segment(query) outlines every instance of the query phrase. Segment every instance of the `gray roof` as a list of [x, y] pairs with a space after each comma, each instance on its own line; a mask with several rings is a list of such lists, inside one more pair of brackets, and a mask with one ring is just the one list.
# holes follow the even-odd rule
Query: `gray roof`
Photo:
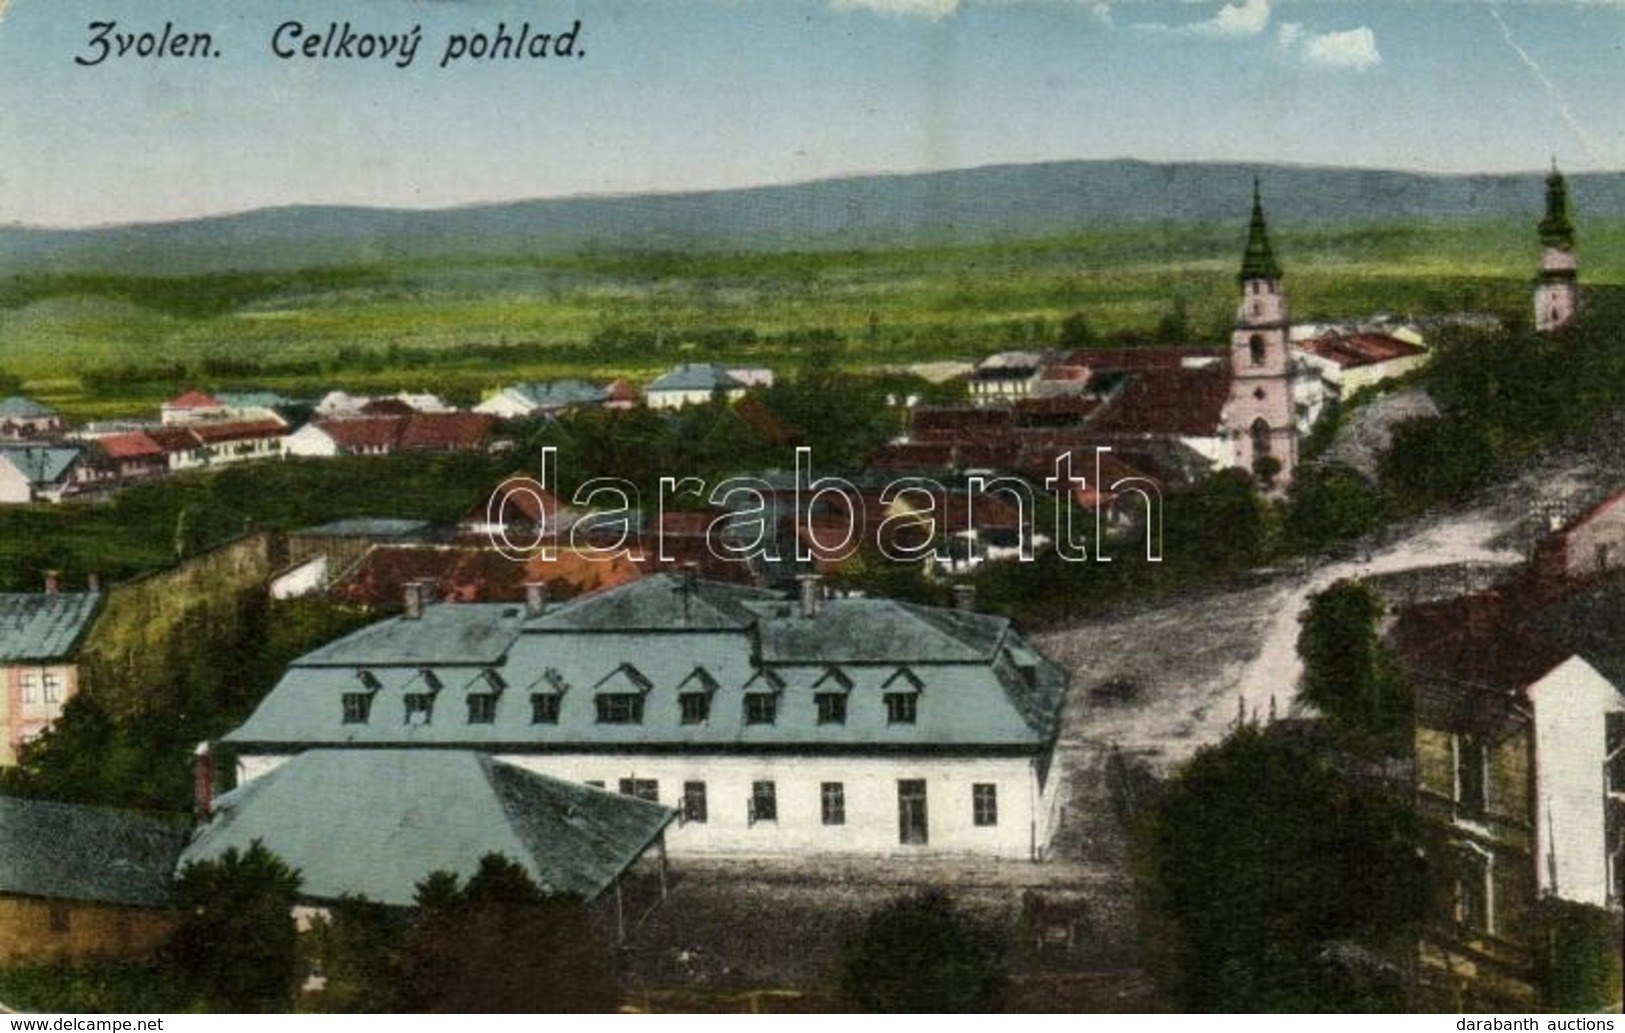
[[160, 908], [168, 903], [173, 866], [188, 836], [185, 827], [142, 816], [63, 803], [0, 797], [0, 894]]
[[40, 485], [56, 484], [64, 480], [81, 453], [78, 448], [39, 446], [0, 446], [0, 457], [9, 462], [25, 476], [31, 484]]
[[416, 885], [435, 870], [471, 876], [484, 855], [496, 852], [523, 866], [541, 887], [596, 898], [651, 844], [676, 813], [662, 806], [533, 773], [483, 754], [465, 750], [365, 750], [321, 749], [307, 751], [217, 800], [215, 817], [200, 830], [181, 858], [182, 863], [217, 857], [233, 847], [243, 851], [257, 838], [302, 875], [301, 894], [308, 899], [333, 900], [348, 894], [395, 906], [413, 905]]
[[430, 525], [428, 521], [410, 519], [362, 517], [343, 519], [319, 526], [302, 529], [292, 532], [292, 536], [303, 537], [332, 537], [336, 538], [355, 537], [400, 538], [422, 534]]
[[573, 406], [599, 405], [608, 400], [608, 394], [603, 388], [580, 379], [565, 379], [553, 381], [517, 385], [515, 390], [534, 406], [544, 409], [563, 408]]
[[684, 392], [744, 389], [745, 385], [729, 373], [726, 368], [715, 364], [685, 364], [672, 369], [651, 382], [645, 389], [645, 393], [664, 391], [680, 391]]
[[237, 409], [261, 408], [274, 409], [292, 404], [291, 400], [274, 391], [246, 391], [242, 392], [216, 392], [213, 397], [225, 407]]
[[45, 419], [59, 416], [56, 411], [31, 399], [18, 396], [12, 396], [0, 401], [0, 419]]
[[326, 665], [357, 667], [494, 665], [500, 663], [519, 632], [523, 608], [516, 604], [446, 604], [426, 606], [420, 618], [402, 617], [373, 624], [323, 646], [296, 661], [299, 666]]
[[88, 628], [100, 597], [99, 593], [60, 592], [56, 593], [0, 593], [0, 662], [42, 661], [70, 658], [83, 632]]
[[[771, 592], [701, 580], [688, 589], [680, 576], [659, 574], [578, 598], [528, 622], [511, 606], [441, 604], [429, 607], [420, 620], [396, 619], [373, 625], [296, 661], [251, 717], [226, 738], [247, 748], [278, 752], [315, 745], [459, 745], [494, 750], [606, 749], [853, 750], [988, 748], [1029, 752], [1045, 748], [1053, 739], [1067, 684], [1065, 672], [1032, 649], [1002, 618], [873, 599], [826, 599], [816, 617], [801, 617], [799, 605]], [[637, 693], [643, 696], [643, 720], [637, 723], [599, 723], [595, 698], [599, 693]], [[916, 689], [921, 693], [914, 724], [889, 724], [884, 695]], [[840, 724], [819, 724], [814, 696], [827, 690], [848, 692], [847, 720]], [[701, 690], [711, 693], [709, 721], [681, 724], [679, 694]], [[745, 723], [745, 695], [771, 692], [779, 699], [773, 723]], [[561, 693], [557, 724], [533, 724], [531, 695]], [[366, 723], [344, 723], [342, 696], [361, 692], [373, 696]], [[494, 720], [470, 724], [468, 695], [497, 692]], [[429, 722], [407, 724], [405, 696], [434, 693]]]

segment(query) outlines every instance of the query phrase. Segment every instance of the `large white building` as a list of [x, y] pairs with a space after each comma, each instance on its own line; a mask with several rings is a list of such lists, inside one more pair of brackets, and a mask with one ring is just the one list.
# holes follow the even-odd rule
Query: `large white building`
[[249, 720], [225, 738], [240, 758], [242, 780], [256, 779], [299, 752], [327, 748], [431, 746], [481, 750], [526, 769], [656, 801], [680, 811], [668, 841], [674, 854], [961, 853], [1024, 859], [1044, 856], [1057, 813], [1058, 779], [1051, 762], [1067, 677], [998, 616], [867, 598], [822, 599], [810, 580], [799, 597], [673, 575], [656, 575], [548, 608], [537, 592], [527, 605], [409, 603], [406, 613], [342, 638], [296, 661]]

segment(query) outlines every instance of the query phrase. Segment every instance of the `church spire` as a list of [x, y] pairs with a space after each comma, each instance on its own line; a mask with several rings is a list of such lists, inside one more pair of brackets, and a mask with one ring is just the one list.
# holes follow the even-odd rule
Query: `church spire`
[[1259, 182], [1255, 176], [1253, 195], [1252, 212], [1247, 245], [1238, 279], [1244, 283], [1250, 280], [1278, 280], [1282, 278], [1282, 270], [1275, 258], [1268, 238], [1266, 222], [1261, 201]]
[[1557, 168], [1554, 157], [1552, 169], [1546, 180], [1547, 187], [1545, 216], [1539, 223], [1538, 229], [1542, 245], [1570, 252], [1574, 247], [1574, 230], [1571, 218], [1566, 181]]

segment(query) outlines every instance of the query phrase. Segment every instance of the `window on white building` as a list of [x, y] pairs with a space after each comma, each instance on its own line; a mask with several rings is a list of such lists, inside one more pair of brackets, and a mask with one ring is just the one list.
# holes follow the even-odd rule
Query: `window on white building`
[[43, 676], [43, 699], [46, 704], [55, 704], [63, 702], [63, 679], [60, 673], [47, 671]]
[[1605, 742], [1608, 784], [1610, 793], [1625, 794], [1625, 712], [1613, 712], [1605, 715]]
[[21, 698], [23, 703], [35, 703], [39, 702], [40, 684], [40, 676], [38, 672], [29, 671], [22, 674], [21, 679]]
[[682, 820], [686, 823], [706, 823], [708, 819], [706, 782], [701, 781], [688, 781], [684, 782], [681, 813]]
[[845, 824], [844, 784], [839, 782], [823, 782], [820, 787], [822, 824], [826, 826], [837, 826]]
[[621, 795], [651, 802], [658, 802], [659, 792], [658, 781], [651, 779], [622, 778], [619, 782], [619, 791]]
[[898, 780], [899, 829], [899, 843], [906, 845], [925, 845], [928, 841], [927, 793], [925, 780]]
[[975, 783], [973, 787], [973, 821], [976, 826], [997, 826], [998, 820], [997, 785], [988, 783]]
[[752, 791], [749, 803], [749, 823], [777, 822], [776, 784], [772, 781], [754, 781], [752, 785]]

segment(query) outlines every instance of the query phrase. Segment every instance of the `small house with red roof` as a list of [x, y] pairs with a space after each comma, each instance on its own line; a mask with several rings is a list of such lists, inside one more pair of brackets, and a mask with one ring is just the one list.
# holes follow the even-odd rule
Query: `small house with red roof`
[[160, 409], [161, 423], [166, 426], [184, 425], [203, 420], [220, 418], [226, 415], [226, 406], [219, 399], [200, 391], [192, 389], [162, 403]]

